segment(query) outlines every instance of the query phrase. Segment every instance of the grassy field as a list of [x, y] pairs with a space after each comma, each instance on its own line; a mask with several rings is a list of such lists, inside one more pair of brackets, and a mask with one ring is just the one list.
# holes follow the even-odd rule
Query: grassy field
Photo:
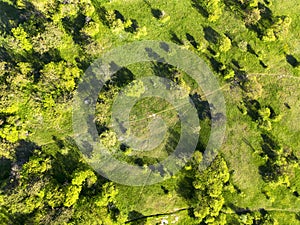
[[[300, 71], [299, 67], [300, 53], [300, 20], [299, 16], [300, 4], [295, 0], [286, 1], [274, 0], [268, 8], [273, 16], [289, 16], [292, 20], [288, 34], [283, 39], [269, 42], [263, 41], [255, 30], [247, 27], [239, 11], [230, 10], [231, 1], [227, 1], [223, 15], [215, 22], [209, 22], [189, 0], [184, 1], [176, 0], [169, 1], [125, 0], [100, 1], [94, 0], [92, 2], [96, 10], [91, 16], [93, 20], [99, 22], [96, 28], [91, 30], [93, 42], [97, 43], [97, 50], [89, 49], [89, 54], [95, 58], [115, 47], [138, 40], [159, 40], [175, 43], [199, 55], [210, 67], [218, 80], [226, 101], [227, 122], [225, 140], [220, 151], [228, 165], [231, 175], [229, 183], [234, 186], [235, 192], [225, 191], [225, 206], [233, 205], [244, 210], [258, 211], [265, 208], [280, 224], [300, 224], [300, 199], [295, 192], [300, 193], [300, 169], [290, 172], [290, 185], [274, 185], [264, 181], [260, 169], [267, 161], [263, 154], [263, 134], [269, 132], [284, 150], [292, 150], [296, 157], [300, 158], [300, 128], [299, 124], [300, 100]], [[189, 217], [189, 208], [193, 207], [180, 191], [187, 167], [170, 179], [158, 184], [148, 186], [132, 187], [116, 184], [119, 191], [116, 202], [118, 209], [125, 214], [139, 212], [130, 219], [146, 216], [148, 221], [139, 220], [131, 224], [158, 224], [163, 217], [177, 224], [193, 224]], [[27, 102], [22, 104], [21, 114], [30, 116], [26, 125], [32, 132], [28, 139], [40, 146], [51, 145], [57, 139], [63, 140], [73, 136], [72, 129], [72, 103], [58, 103], [53, 107], [38, 111], [33, 99], [29, 98]], [[172, 105], [158, 98], [149, 98], [137, 103], [131, 112], [131, 124], [134, 128], [133, 133], [142, 137], [148, 134], [146, 127], [150, 120], [150, 115], [159, 114], [166, 121], [169, 128], [173, 126], [175, 134], [179, 129], [177, 114]], [[260, 108], [269, 107], [276, 116], [280, 116], [281, 120], [271, 123], [272, 129], [267, 131], [260, 127], [258, 120], [243, 112], [250, 94], [242, 87], [246, 80], [262, 92], [254, 97], [260, 103]], [[157, 65], [149, 63], [131, 65], [127, 68], [135, 78], [157, 74], [168, 77], [170, 75]], [[129, 156], [163, 159], [172, 151], [173, 144], [166, 141], [152, 151], [132, 154]], [[75, 62], [80, 50], [71, 48], [74, 44], [70, 37], [64, 39], [65, 45], [58, 46], [63, 60]], [[110, 13], [115, 12], [123, 23], [110, 27], [99, 21], [102, 6]], [[210, 132], [210, 120], [206, 118], [200, 121], [201, 130], [198, 148], [205, 148]], [[109, 107], [103, 109], [105, 104], [112, 103], [114, 99], [109, 96], [104, 104], [99, 104], [97, 109], [103, 121], [108, 122], [110, 118]], [[225, 36], [231, 40], [231, 46], [228, 51], [217, 54], [218, 46], [216, 39]], [[121, 26], [129, 19], [135, 24], [134, 33]], [[223, 79], [227, 70], [235, 71], [235, 77], [231, 79]], [[32, 1], [37, 8], [42, 9], [46, 1]], [[193, 79], [181, 74], [186, 83], [194, 85]], [[200, 87], [193, 87], [191, 92], [201, 93]], [[169, 132], [167, 136], [171, 139], [177, 139]], [[268, 1], [258, 1], [264, 4]]]

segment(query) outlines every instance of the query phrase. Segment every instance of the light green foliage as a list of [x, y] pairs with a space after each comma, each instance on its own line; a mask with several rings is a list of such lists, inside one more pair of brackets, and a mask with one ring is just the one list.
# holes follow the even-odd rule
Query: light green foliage
[[134, 97], [138, 98], [145, 92], [145, 88], [143, 82], [139, 80], [136, 80], [132, 82], [127, 88], [125, 92], [125, 95], [130, 97]]
[[105, 207], [107, 206], [109, 202], [115, 202], [115, 198], [118, 193], [118, 191], [113, 183], [109, 182], [106, 182], [102, 187], [102, 192], [101, 196], [100, 196], [95, 200], [95, 204], [99, 207]]
[[51, 168], [51, 163], [49, 158], [45, 159], [37, 157], [33, 157], [35, 158], [31, 158], [31, 160], [23, 166], [23, 169], [21, 174], [21, 178], [24, 179], [29, 179], [30, 177], [30, 176], [34, 175], [38, 176], [38, 175], [43, 173]]
[[287, 36], [291, 22], [292, 22], [291, 18], [287, 16], [283, 16], [281, 17], [277, 17], [273, 19], [275, 20], [271, 27], [267, 29], [266, 30], [263, 36], [263, 40], [265, 41], [269, 41], [282, 40]]
[[72, 180], [72, 185], [76, 185], [79, 186], [83, 185], [83, 182], [87, 181], [87, 186], [90, 187], [97, 181], [97, 178], [93, 171], [89, 169], [89, 170], [75, 172], [74, 177]]
[[222, 52], [226, 52], [230, 50], [231, 48], [231, 41], [226, 35], [222, 35], [220, 39], [219, 40], [219, 51]]
[[205, 218], [205, 222], [209, 224], [213, 224], [221, 209], [225, 201], [222, 195], [224, 185], [229, 179], [229, 172], [226, 163], [223, 158], [217, 157], [212, 164], [212, 165], [202, 172], [196, 172], [196, 178], [193, 185], [196, 190], [197, 197], [199, 202], [202, 202], [195, 208], [194, 212], [195, 216], [201, 221]]
[[75, 186], [77, 185], [73, 186], [74, 185], [70, 186], [66, 189], [66, 198], [64, 204], [64, 206], [69, 207], [75, 204], [77, 201], [82, 188], [81, 186]]
[[46, 26], [44, 33], [40, 33], [35, 37], [33, 37], [33, 47], [35, 51], [42, 53], [44, 53], [50, 50], [50, 49], [54, 49], [64, 45], [66, 44], [63, 39], [65, 34], [64, 34], [63, 30], [58, 27], [57, 25], [50, 23]]
[[224, 78], [226, 80], [228, 80], [234, 77], [235, 75], [235, 74], [234, 70], [230, 69], [228, 70], [227, 70], [225, 75]]
[[49, 185], [46, 189], [47, 190], [46, 194], [45, 199], [48, 205], [53, 208], [57, 207], [62, 206], [65, 200], [65, 193], [56, 186]]
[[25, 51], [30, 51], [32, 49], [32, 45], [29, 39], [28, 40], [28, 36], [26, 32], [25, 32], [23, 27], [22, 26], [18, 26], [20, 27], [14, 28], [13, 27], [12, 32], [15, 38], [19, 41], [21, 46], [20, 45], [21, 49], [27, 50]]
[[19, 137], [19, 133], [16, 127], [14, 126], [9, 125], [5, 125], [0, 131], [0, 136], [5, 139], [9, 141], [10, 142], [14, 143], [18, 141]]
[[252, 9], [246, 14], [245, 23], [245, 24], [249, 25], [250, 24], [254, 25], [252, 24], [257, 24], [261, 18], [261, 13], [259, 9], [258, 8], [254, 8]]
[[113, 150], [116, 146], [118, 142], [117, 140], [117, 136], [116, 133], [110, 130], [103, 132], [100, 136], [101, 142], [103, 145], [109, 149]]
[[274, 35], [280, 40], [284, 39], [287, 35], [289, 31], [289, 28], [292, 22], [292, 20], [291, 18], [287, 16], [282, 16], [284, 17], [277, 17], [275, 22], [272, 26], [272, 27], [274, 30]]
[[249, 7], [253, 8], [258, 6], [259, 0], [250, 0], [248, 3]]
[[42, 71], [43, 89], [46, 93], [48, 91], [57, 92], [65, 92], [72, 91], [75, 87], [75, 80], [80, 77], [81, 73], [80, 69], [74, 66], [73, 66], [62, 61], [58, 63], [52, 62], [50, 63], [45, 65]]
[[209, 0], [204, 2], [205, 7], [209, 15], [208, 18], [209, 21], [213, 22], [217, 21], [220, 17], [222, 15], [224, 6], [222, 1], [218, 0]]
[[278, 225], [278, 221], [270, 216], [270, 214], [263, 215], [257, 212], [253, 212], [255, 213], [246, 213], [239, 216], [238, 220], [240, 224], [247, 225], [257, 224], [258, 223], [264, 225], [272, 224], [273, 225]]
[[140, 39], [146, 36], [147, 36], [147, 27], [145, 26], [141, 27], [138, 28], [136, 33], [134, 37], [137, 39]]
[[76, 171], [73, 176], [75, 177], [72, 180], [72, 184], [67, 187], [66, 194], [66, 198], [64, 204], [64, 206], [69, 207], [75, 204], [79, 198], [79, 195], [83, 187], [84, 182], [86, 181], [88, 187], [90, 187], [97, 181], [97, 177], [96, 176], [92, 170], [87, 170], [83, 171]]

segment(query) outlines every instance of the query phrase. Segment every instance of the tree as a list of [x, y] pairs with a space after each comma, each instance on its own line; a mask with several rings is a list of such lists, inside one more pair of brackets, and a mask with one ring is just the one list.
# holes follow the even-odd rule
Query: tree
[[135, 80], [126, 88], [125, 93], [126, 96], [139, 98], [145, 91], [145, 88], [143, 82], [139, 80]]
[[208, 13], [208, 19], [210, 22], [214, 22], [218, 20], [220, 17], [222, 15], [224, 6], [221, 0], [207, 0], [209, 1], [204, 1], [204, 4], [207, 6], [205, 7]]
[[[195, 181], [193, 182], [193, 186], [196, 192], [197, 200], [200, 204], [197, 205], [194, 209], [194, 213], [195, 217], [197, 217], [199, 221], [205, 220], [206, 224], [214, 224], [215, 219], [218, 218], [221, 209], [223, 206], [225, 201], [222, 195], [224, 185], [229, 179], [229, 172], [226, 163], [222, 157], [218, 156], [206, 170], [201, 172], [200, 171], [196, 172], [195, 177]], [[224, 221], [224, 218], [219, 218], [222, 221]]]
[[74, 175], [73, 174], [72, 184], [67, 187], [66, 192], [66, 198], [64, 204], [64, 206], [69, 207], [75, 204], [79, 198], [79, 195], [83, 187], [85, 181], [87, 186], [87, 187], [91, 187], [97, 180], [97, 178], [93, 171], [88, 169], [89, 170], [78, 170], [73, 173]]
[[226, 52], [230, 50], [231, 48], [231, 41], [227, 36], [223, 34], [219, 39], [218, 43], [219, 47], [219, 51], [222, 52]]
[[268, 28], [265, 31], [263, 35], [262, 40], [266, 41], [270, 41], [281, 40], [287, 35], [290, 25], [292, 21], [290, 17], [286, 16], [278, 16], [273, 19], [274, 21], [272, 25]]
[[11, 30], [14, 36], [20, 43], [20, 47], [26, 51], [28, 51], [32, 50], [32, 45], [29, 39], [28, 38], [28, 34], [27, 34], [22, 26], [18, 26], [17, 28], [12, 28], [12, 30]]

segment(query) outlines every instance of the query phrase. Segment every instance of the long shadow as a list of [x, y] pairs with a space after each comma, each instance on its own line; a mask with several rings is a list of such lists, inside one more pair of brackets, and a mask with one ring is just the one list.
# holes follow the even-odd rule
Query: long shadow
[[81, 44], [80, 43], [88, 41], [89, 36], [84, 35], [80, 32], [86, 23], [86, 17], [84, 14], [80, 13], [74, 18], [66, 17], [62, 18], [62, 24], [66, 32], [70, 35], [71, 35], [75, 43]]
[[199, 119], [202, 120], [206, 119], [210, 119], [212, 118], [211, 116], [209, 104], [207, 101], [201, 99], [201, 96], [198, 94], [196, 93], [190, 96], [194, 104], [196, 109], [197, 109]]
[[15, 149], [15, 151], [16, 163], [20, 166], [21, 166], [27, 162], [29, 161], [29, 159], [33, 154], [34, 150], [40, 150], [41, 148], [37, 145], [34, 143], [30, 141], [21, 140], [18, 145]]
[[111, 79], [113, 83], [114, 83], [119, 87], [124, 87], [134, 80], [134, 74], [127, 68], [121, 68], [112, 79]]
[[174, 67], [171, 65], [163, 63], [154, 63], [154, 61], [152, 64], [152, 68], [154, 72], [155, 75], [158, 76], [166, 78], [172, 80], [174, 80]]
[[292, 55], [287, 54], [286, 56], [286, 60], [291, 66], [295, 68], [296, 67], [300, 65], [300, 62]]
[[187, 33], [186, 32], [186, 37], [187, 39], [193, 47], [197, 49], [198, 44], [195, 39], [191, 34]]
[[12, 160], [8, 159], [7, 159], [4, 157], [3, 156], [0, 160], [0, 172], [1, 170], [0, 177], [0, 189], [2, 189], [7, 183], [7, 181], [9, 181], [10, 174], [12, 166]]
[[217, 61], [215, 57], [210, 57], [208, 58], [212, 67], [214, 71], [218, 73], [221, 72], [220, 68], [222, 68], [223, 64], [224, 63], [222, 63], [218, 61]]
[[209, 15], [207, 11], [201, 4], [202, 1], [196, 0], [192, 0], [192, 5], [203, 17], [208, 18]]
[[179, 45], [183, 45], [184, 44], [182, 40], [172, 31], [170, 33], [171, 37], [171, 41], [172, 41], [177, 44]]
[[153, 8], [151, 8], [151, 12], [154, 18], [155, 17], [157, 19], [161, 18], [163, 16], [163, 12], [159, 9]]
[[15, 150], [15, 158], [14, 160], [10, 160], [3, 158], [1, 159], [0, 164], [1, 173], [0, 178], [0, 188], [4, 190], [7, 192], [11, 191], [16, 187], [18, 186], [19, 181], [20, 177], [20, 173], [19, 172], [24, 164], [28, 162], [30, 158], [33, 154], [35, 150], [40, 150], [41, 148], [35, 144], [36, 143], [30, 141], [20, 140], [14, 150]]
[[0, 7], [1, 11], [0, 16], [0, 30], [1, 32], [10, 33], [13, 26], [12, 24], [18, 24], [22, 21], [25, 21], [23, 20], [21, 14], [22, 16], [25, 12], [25, 10], [23, 9], [21, 10], [12, 5], [8, 4], [7, 2], [1, 1], [0, 2]]
[[284, 152], [283, 153], [279, 151], [281, 147], [278, 142], [271, 135], [267, 133], [264, 133], [261, 135], [263, 140], [261, 144], [261, 145], [263, 152], [261, 155], [263, 157], [267, 156], [267, 162], [263, 165], [259, 167], [259, 172], [262, 177], [266, 182], [273, 181], [277, 181], [280, 176], [287, 173], [287, 167], [277, 162], [282, 160], [282, 158], [289, 163], [294, 163], [298, 162], [299, 159], [296, 157], [292, 151], [284, 150]]
[[148, 7], [150, 8], [152, 16], [156, 18], [156, 19], [160, 19], [163, 15], [163, 13], [160, 9], [154, 8], [152, 6], [150, 2], [146, 0], [143, 0], [144, 2], [147, 6]]
[[[72, 174], [77, 168], [82, 167], [86, 167], [86, 164], [83, 163], [81, 159], [81, 153], [76, 144], [71, 138], [67, 138], [66, 140], [61, 140], [54, 136], [53, 135], [53, 140], [55, 144], [56, 145], [52, 145], [45, 147], [47, 149], [43, 149], [43, 151], [47, 151], [49, 147], [51, 152], [55, 152], [53, 156], [55, 160], [52, 161], [52, 165], [51, 170], [48, 171], [48, 174], [55, 179], [58, 183], [63, 184], [66, 182], [71, 182], [72, 178]], [[62, 154], [60, 150], [63, 149], [68, 149], [68, 154]]]
[[256, 100], [252, 100], [247, 98], [246, 97], [243, 101], [247, 109], [247, 113], [251, 118], [253, 121], [257, 121], [260, 117], [260, 116], [258, 112], [259, 109], [261, 109], [260, 103]]
[[274, 17], [272, 12], [270, 8], [269, 8], [265, 5], [261, 3], [258, 3], [258, 9], [260, 10], [260, 14], [261, 18], [256, 24], [247, 24], [246, 26], [248, 29], [253, 31], [256, 32], [259, 38], [262, 38], [264, 34], [264, 31], [270, 27], [274, 22]]
[[256, 56], [256, 57], [260, 57], [259, 56], [255, 51], [250, 44], [247, 44], [247, 51], [252, 54]]
[[176, 191], [178, 194], [186, 200], [190, 202], [191, 201], [195, 198], [195, 189], [193, 185], [194, 180], [195, 180], [192, 174], [188, 174], [185, 172], [183, 172], [187, 174], [181, 178], [181, 179], [178, 183]]
[[139, 27], [137, 20], [133, 19], [130, 19], [132, 23], [130, 27], [125, 28], [125, 31], [128, 32], [132, 33], [137, 32], [137, 30]]
[[134, 225], [145, 225], [147, 221], [147, 219], [143, 214], [139, 212], [134, 210], [129, 212], [127, 220], [132, 222], [129, 224]]
[[116, 19], [120, 19], [123, 23], [125, 22], [125, 18], [121, 13], [120, 11], [116, 10], [114, 10], [114, 13], [116, 17]]
[[203, 30], [205, 35], [204, 36], [207, 41], [213, 43], [213, 44], [217, 44], [218, 42], [219, 37], [220, 39], [220, 34], [215, 30], [211, 27], [209, 25], [208, 27], [204, 27]]
[[95, 0], [93, 0], [91, 1], [100, 20], [103, 24], [104, 25], [108, 27], [110, 27], [110, 23], [108, 19], [107, 18], [108, 12], [105, 7], [101, 5], [101, 1]]

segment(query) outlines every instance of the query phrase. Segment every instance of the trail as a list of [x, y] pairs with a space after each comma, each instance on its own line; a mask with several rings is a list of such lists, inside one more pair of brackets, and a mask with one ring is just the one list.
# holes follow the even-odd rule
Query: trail
[[[292, 76], [293, 75], [276, 74], [258, 73], [250, 73], [252, 74], [247, 74], [248, 77], [257, 76], [267, 76], [276, 77], [280, 79], [284, 78], [289, 79], [293, 79], [300, 80], [300, 77]], [[204, 97], [207, 96], [211, 95], [218, 91], [223, 90], [227, 88], [232, 84], [229, 83], [227, 83], [215, 90], [205, 94]], [[152, 117], [153, 117], [151, 114], [150, 116], [146, 116], [146, 117], [134, 120], [131, 120], [125, 123], [130, 123], [143, 121], [147, 120]], [[170, 108], [168, 108], [157, 112], [156, 115], [159, 115], [174, 109], [174, 107]], [[50, 144], [56, 142], [54, 141], [51, 141], [47, 142], [39, 144], [39, 146], [42, 146]], [[190, 103], [186, 103], [181, 105], [180, 105], [177, 107], [175, 109], [179, 109], [179, 107], [182, 107]], [[72, 135], [68, 135], [68, 137], [72, 137], [76, 136], [74, 134]], [[111, 125], [110, 124], [109, 128], [113, 128], [115, 126]], [[76, 135], [78, 135], [84, 133], [80, 133]], [[65, 139], [64, 137], [63, 140]]]
[[249, 77], [254, 76], [267, 76], [278, 77], [279, 79], [283, 78], [292, 79], [300, 80], [300, 77], [293, 76], [291, 75], [277, 74], [273, 74], [257, 73], [253, 73], [251, 74], [247, 74], [248, 77], [251, 76]]
[[[227, 212], [220, 210], [225, 214], [229, 214], [242, 213], [253, 212], [257, 211], [264, 210], [268, 212], [282, 212], [295, 213], [299, 213], [300, 211], [300, 209], [289, 209], [271, 208], [252, 208], [254, 209], [236, 210], [232, 212]], [[193, 207], [189, 207], [185, 208], [177, 209], [171, 212], [162, 213], [154, 214], [149, 215], [141, 217], [126, 221], [125, 223], [129, 223], [135, 221], [148, 218], [164, 216], [169, 215], [175, 214], [182, 211], [189, 210], [193, 209]]]

